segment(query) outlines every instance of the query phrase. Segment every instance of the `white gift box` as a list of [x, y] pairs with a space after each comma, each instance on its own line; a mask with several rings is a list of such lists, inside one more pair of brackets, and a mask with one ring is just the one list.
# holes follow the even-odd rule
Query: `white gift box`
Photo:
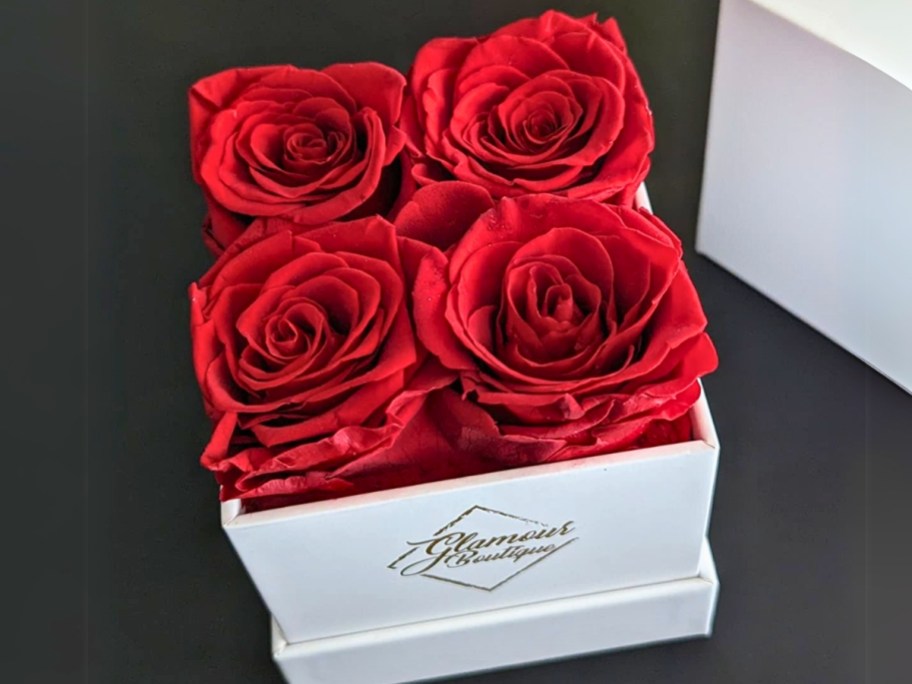
[[906, 205], [912, 164], [912, 4], [908, 0], [721, 0], [697, 245], [700, 251], [904, 387], [912, 392], [912, 279], [908, 276], [912, 241], [912, 219]]
[[[686, 442], [522, 468], [258, 512], [246, 512], [237, 500], [222, 503], [222, 525], [274, 618], [274, 656], [290, 682], [334, 684], [404, 682], [710, 633], [718, 584], [706, 540], [720, 445], [704, 392], [690, 412], [694, 438]], [[640, 189], [638, 205], [650, 208], [645, 188]]]
[[664, 641], [710, 635], [719, 585], [708, 543], [704, 544], [698, 574], [691, 578], [550, 601], [297, 643], [289, 643], [276, 623], [272, 624], [273, 656], [289, 684], [395, 684], [462, 674]]

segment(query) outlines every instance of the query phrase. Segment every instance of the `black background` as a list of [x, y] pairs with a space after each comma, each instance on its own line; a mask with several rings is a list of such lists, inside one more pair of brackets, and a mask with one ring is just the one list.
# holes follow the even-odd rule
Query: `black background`
[[[80, 88], [83, 66], [87, 76], [89, 434], [88, 451], [88, 680], [94, 683], [280, 682], [270, 659], [266, 611], [220, 529], [215, 484], [196, 462], [208, 431], [191, 369], [186, 288], [211, 262], [198, 237], [203, 202], [190, 177], [187, 142], [186, 89], [195, 79], [230, 66], [288, 62], [317, 67], [337, 61], [377, 60], [405, 70], [419, 45], [436, 35], [474, 35], [554, 6], [575, 15], [595, 11], [618, 18], [656, 113], [657, 147], [648, 184], [656, 211], [692, 248], [697, 214], [717, 12], [717, 2], [643, 2], [352, 0], [336, 2], [128, 0], [88, 3], [87, 14], [55, 15], [61, 33], [48, 32], [49, 45], [85, 25], [86, 65], [75, 51], [47, 80], [49, 88]], [[721, 360], [720, 370], [705, 382], [723, 446], [711, 533], [722, 589], [713, 639], [590, 657], [470, 678], [480, 683], [556, 682], [855, 683], [865, 680], [865, 655], [878, 647], [864, 637], [867, 478], [876, 467], [886, 471], [909, 451], [912, 399], [873, 371], [690, 249], [687, 260], [703, 298]], [[82, 643], [75, 639], [30, 661], [34, 677], [15, 681], [74, 681]], [[75, 516], [38, 537], [58, 552], [78, 538]], [[22, 630], [21, 644], [32, 644], [59, 616]], [[41, 136], [45, 143], [67, 125], [44, 113]], [[60, 211], [61, 194], [42, 192], [38, 211]], [[79, 178], [57, 164], [57, 181]], [[85, 482], [76, 476], [68, 488], [82, 494]], [[23, 106], [23, 127], [37, 115]], [[46, 4], [34, 2], [30, 11], [37, 18]], [[17, 33], [7, 24], [4, 38], [15, 42]], [[56, 605], [76, 615], [81, 604]], [[82, 292], [78, 270], [70, 292]], [[55, 436], [32, 431], [31, 442]], [[45, 567], [53, 583], [58, 565]], [[49, 95], [37, 87], [33, 102]], [[86, 209], [75, 201], [69, 215]]]

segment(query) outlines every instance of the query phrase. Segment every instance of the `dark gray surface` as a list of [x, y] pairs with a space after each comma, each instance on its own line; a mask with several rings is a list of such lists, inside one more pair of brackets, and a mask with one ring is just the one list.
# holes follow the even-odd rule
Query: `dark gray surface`
[[[692, 245], [695, 231], [717, 7], [715, 2], [486, 2], [352, 1], [333, 3], [163, 0], [156, 2], [93, 2], [89, 4], [90, 196], [92, 270], [90, 324], [94, 360], [90, 456], [90, 682], [155, 682], [280, 682], [270, 658], [266, 611], [219, 528], [215, 485], [196, 461], [208, 434], [191, 368], [185, 287], [210, 263], [197, 235], [203, 206], [189, 173], [185, 90], [196, 78], [230, 66], [282, 62], [319, 67], [334, 61], [379, 60], [405, 70], [418, 46], [435, 35], [474, 35], [553, 6], [577, 14], [593, 11], [617, 16], [644, 81], [656, 118], [658, 143], [649, 184], [655, 210]], [[714, 638], [477, 676], [466, 680], [492, 684], [553, 682], [856, 683], [864, 679], [865, 455], [874, 447], [882, 458], [899, 457], [912, 432], [904, 421], [912, 412], [912, 398], [716, 266], [691, 253], [687, 260], [702, 294], [721, 359], [720, 370], [705, 382], [723, 445], [711, 536], [722, 587]]]

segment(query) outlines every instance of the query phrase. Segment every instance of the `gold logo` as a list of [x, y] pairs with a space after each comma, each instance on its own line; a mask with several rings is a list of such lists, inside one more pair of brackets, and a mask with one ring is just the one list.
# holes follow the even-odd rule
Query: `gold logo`
[[565, 547], [577, 539], [573, 519], [556, 525], [536, 521], [480, 506], [473, 506], [426, 539], [406, 542], [410, 548], [388, 566], [404, 577], [422, 576], [463, 586], [491, 591]]

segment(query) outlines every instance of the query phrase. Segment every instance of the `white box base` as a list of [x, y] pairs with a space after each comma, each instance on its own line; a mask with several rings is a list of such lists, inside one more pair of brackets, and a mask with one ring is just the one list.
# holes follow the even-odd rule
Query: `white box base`
[[[697, 576], [710, 513], [719, 448], [705, 395], [691, 410], [695, 436], [692, 441], [561, 462], [544, 464], [351, 497], [252, 513], [240, 511], [236, 501], [223, 503], [224, 528], [288, 642], [298, 643], [456, 617]], [[462, 539], [484, 544], [479, 551], [463, 555], [485, 561], [464, 563], [455, 546]], [[516, 558], [509, 553], [539, 550]]]
[[708, 542], [704, 541], [699, 570], [696, 577], [542, 602], [289, 644], [274, 620], [272, 624], [273, 657], [289, 684], [398, 684], [502, 668], [666, 641], [711, 635], [719, 584]]

